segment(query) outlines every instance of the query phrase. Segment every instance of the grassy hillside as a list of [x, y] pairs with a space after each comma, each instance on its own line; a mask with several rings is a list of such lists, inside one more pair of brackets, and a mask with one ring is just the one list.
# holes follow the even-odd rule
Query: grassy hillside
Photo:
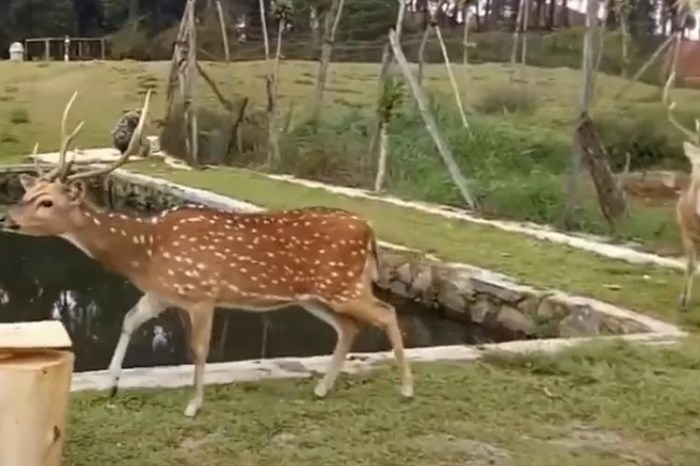
[[[38, 139], [44, 148], [57, 148], [60, 113], [74, 90], [80, 93], [74, 107], [73, 118], [87, 120], [80, 142], [85, 146], [105, 145], [108, 141], [108, 132], [123, 110], [138, 105], [140, 92], [149, 87], [158, 89], [153, 101], [154, 117], [161, 117], [164, 109], [163, 89], [170, 62], [137, 62], [133, 61], [68, 63], [14, 63], [0, 61], [0, 151], [5, 155], [17, 154], [31, 147], [33, 139]], [[578, 70], [528, 67], [523, 76], [539, 103], [538, 109], [527, 119], [541, 126], [568, 127], [572, 122], [578, 93], [579, 75]], [[376, 97], [378, 64], [341, 63], [332, 65], [326, 99], [326, 115], [332, 117], [341, 108], [353, 108], [369, 112]], [[227, 96], [247, 96], [260, 106], [264, 101], [264, 62], [239, 62], [228, 64], [217, 62], [204, 62], [204, 67], [210, 72]], [[612, 102], [611, 98], [624, 83], [621, 78], [599, 75], [596, 111], [603, 114], [610, 110], [639, 112], [658, 107], [659, 90], [646, 84], [637, 84], [621, 102]], [[465, 89], [464, 97], [468, 107], [477, 103], [486, 91], [506, 88], [511, 80], [507, 66], [491, 64], [469, 66], [467, 79], [459, 67], [454, 67]], [[312, 93], [317, 67], [315, 62], [282, 62], [280, 91], [282, 104], [290, 102], [303, 105]], [[427, 88], [437, 91], [451, 92], [443, 65], [426, 65]], [[684, 89], [676, 93], [680, 107], [693, 108], [700, 102], [700, 92]], [[202, 79], [198, 79], [198, 96], [211, 102], [216, 100]]]

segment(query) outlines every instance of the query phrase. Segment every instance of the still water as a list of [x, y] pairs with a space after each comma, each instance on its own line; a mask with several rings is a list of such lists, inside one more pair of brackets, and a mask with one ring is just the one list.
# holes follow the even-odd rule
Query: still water
[[[107, 271], [72, 245], [58, 238], [38, 238], [0, 232], [0, 322], [29, 321], [60, 318], [72, 337], [76, 356], [76, 371], [106, 369], [120, 333], [123, 316], [139, 300], [140, 292], [122, 278]], [[307, 356], [332, 353], [336, 338], [334, 330], [299, 307], [265, 314], [231, 310], [216, 310], [209, 362], [233, 361], [264, 357]], [[503, 336], [495, 335], [478, 326], [447, 320], [438, 309], [428, 309], [417, 303], [379, 291], [379, 296], [397, 307], [406, 347], [416, 347], [455, 344], [470, 344], [504, 340]], [[133, 335], [124, 363], [125, 367], [183, 364], [191, 361], [185, 338], [187, 329], [183, 324], [181, 314], [174, 310], [169, 310], [144, 325]], [[382, 351], [390, 348], [383, 332], [367, 326], [356, 340], [352, 351]]]

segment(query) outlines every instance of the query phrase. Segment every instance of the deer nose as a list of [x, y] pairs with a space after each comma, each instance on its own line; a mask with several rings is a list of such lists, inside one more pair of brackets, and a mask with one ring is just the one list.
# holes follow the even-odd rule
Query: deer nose
[[0, 214], [0, 230], [19, 230], [19, 225], [14, 221], [10, 215], [6, 214]]

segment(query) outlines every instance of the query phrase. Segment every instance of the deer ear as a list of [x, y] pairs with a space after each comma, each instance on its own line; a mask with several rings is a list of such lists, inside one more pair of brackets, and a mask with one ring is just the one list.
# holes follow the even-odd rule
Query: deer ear
[[20, 174], [19, 179], [25, 191], [27, 191], [34, 187], [37, 183], [38, 177], [33, 176], [25, 174]]
[[70, 183], [67, 188], [70, 199], [75, 202], [80, 202], [85, 195], [87, 189], [85, 184], [83, 180], [75, 180]]

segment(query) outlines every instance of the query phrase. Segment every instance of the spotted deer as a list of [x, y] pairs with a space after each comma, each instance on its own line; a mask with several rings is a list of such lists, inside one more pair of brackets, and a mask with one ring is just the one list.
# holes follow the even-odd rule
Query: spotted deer
[[209, 348], [215, 307], [265, 312], [298, 305], [334, 328], [337, 334], [337, 342], [324, 375], [314, 388], [316, 397], [324, 397], [333, 386], [354, 340], [364, 324], [372, 324], [384, 330], [392, 346], [400, 372], [401, 394], [406, 398], [413, 397], [413, 376], [404, 354], [404, 346], [394, 307], [373, 296], [372, 283], [376, 280], [378, 263], [375, 235], [370, 225], [361, 218], [347, 211], [319, 206], [258, 213], [241, 213], [194, 206], [179, 207], [151, 217], [133, 217], [101, 211], [86, 199], [85, 179], [108, 174], [123, 164], [136, 152], [148, 110], [150, 91], [146, 96], [138, 123], [128, 147], [117, 161], [106, 167], [70, 173], [66, 150], [80, 128], [67, 135], [65, 120], [76, 94], [66, 106], [61, 124], [62, 140], [58, 163], [49, 173], [20, 177], [25, 193], [21, 201], [9, 209], [9, 223], [19, 232], [29, 235], [61, 237], [107, 268], [127, 278], [144, 294], [123, 319], [122, 330], [109, 366], [112, 397], [116, 393], [123, 361], [131, 336], [138, 327], [170, 307], [184, 310], [190, 321], [189, 343], [194, 361], [194, 390], [184, 412], [189, 418], [197, 414], [203, 402], [203, 376]]
[[674, 115], [675, 102], [670, 99], [669, 94], [675, 78], [675, 72], [672, 72], [669, 77], [663, 90], [662, 99], [667, 109], [669, 122], [689, 139], [683, 142], [683, 151], [691, 166], [691, 173], [689, 183], [680, 191], [675, 210], [677, 223], [679, 227], [682, 247], [686, 261], [685, 278], [684, 286], [679, 298], [678, 306], [680, 310], [686, 310], [692, 295], [692, 288], [696, 267], [696, 252], [697, 244], [700, 238], [700, 121], [695, 119], [696, 130], [692, 131], [679, 122]]

